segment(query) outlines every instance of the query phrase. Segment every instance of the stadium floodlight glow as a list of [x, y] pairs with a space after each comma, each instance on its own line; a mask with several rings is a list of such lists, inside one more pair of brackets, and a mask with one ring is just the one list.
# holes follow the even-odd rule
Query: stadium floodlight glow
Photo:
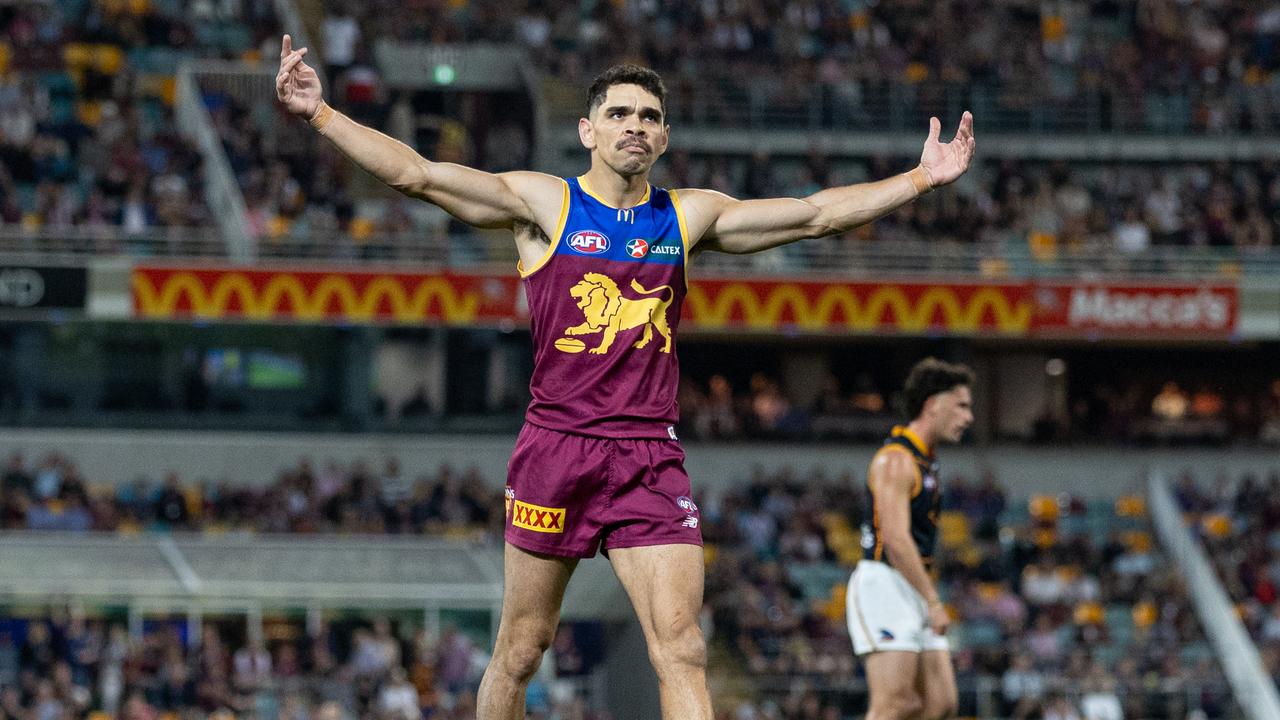
[[452, 84], [456, 78], [456, 70], [451, 64], [440, 64], [435, 66], [433, 73], [434, 79], [437, 84], [444, 85]]

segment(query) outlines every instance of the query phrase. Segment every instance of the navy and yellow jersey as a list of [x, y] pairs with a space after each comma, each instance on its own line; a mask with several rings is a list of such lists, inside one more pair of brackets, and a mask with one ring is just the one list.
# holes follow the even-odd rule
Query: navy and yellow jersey
[[[910, 532], [922, 558], [927, 564], [934, 553], [938, 531], [938, 518], [941, 502], [941, 492], [938, 481], [939, 473], [938, 463], [931, 450], [915, 433], [905, 426], [896, 426], [875, 457], [886, 452], [907, 452], [913, 459], [916, 471], [916, 479], [910, 501]], [[862, 524], [862, 543], [864, 559], [888, 562], [879, 530], [879, 517], [875, 502], [875, 496], [868, 476], [868, 489], [867, 516], [871, 518], [871, 522]]]
[[565, 179], [562, 209], [558, 227], [543, 258], [532, 267], [520, 267], [526, 291], [534, 350], [534, 366], [530, 386], [532, 399], [525, 418], [533, 424], [563, 432], [600, 437], [674, 439], [678, 412], [676, 397], [678, 374], [675, 340], [687, 287], [686, 270], [689, 242], [677, 192], [650, 187], [637, 205], [629, 208], [613, 208], [592, 191], [583, 178]]

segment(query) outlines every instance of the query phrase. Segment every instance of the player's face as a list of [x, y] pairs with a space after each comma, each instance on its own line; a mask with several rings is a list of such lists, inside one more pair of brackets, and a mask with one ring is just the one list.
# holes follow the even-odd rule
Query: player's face
[[935, 395], [930, 399], [933, 423], [936, 435], [940, 439], [950, 443], [958, 442], [973, 421], [971, 390], [968, 386], [960, 385], [951, 390]]
[[592, 116], [579, 121], [580, 138], [585, 147], [597, 153], [606, 164], [622, 176], [645, 174], [667, 148], [669, 132], [659, 99], [639, 86], [631, 84], [619, 84], [609, 88], [601, 105], [592, 112]]

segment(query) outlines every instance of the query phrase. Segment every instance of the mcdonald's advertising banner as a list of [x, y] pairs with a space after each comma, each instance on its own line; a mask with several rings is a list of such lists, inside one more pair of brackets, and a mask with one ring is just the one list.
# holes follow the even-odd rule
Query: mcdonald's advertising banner
[[[965, 283], [939, 282], [834, 282], [818, 280], [696, 277], [685, 299], [681, 324], [687, 331], [940, 335], [1068, 338], [1229, 339], [1237, 331], [1240, 297], [1232, 284], [1152, 284], [1031, 281]], [[136, 266], [131, 277], [134, 314], [140, 319], [188, 319], [496, 326], [527, 321], [523, 287], [514, 273], [419, 272], [154, 266]]]
[[131, 280], [134, 316], [149, 319], [172, 319], [187, 318], [274, 321], [428, 324], [491, 326], [518, 319], [517, 306], [523, 302], [519, 278], [496, 273], [479, 275], [448, 272], [425, 273], [340, 270], [312, 270], [135, 266]]

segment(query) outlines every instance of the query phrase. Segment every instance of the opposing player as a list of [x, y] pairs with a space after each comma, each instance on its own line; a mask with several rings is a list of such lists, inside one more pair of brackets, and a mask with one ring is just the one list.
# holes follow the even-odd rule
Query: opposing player
[[870, 520], [862, 528], [863, 557], [848, 583], [847, 620], [856, 655], [863, 656], [870, 694], [869, 720], [942, 719], [955, 715], [958, 693], [945, 632], [950, 620], [927, 570], [935, 547], [941, 493], [934, 447], [938, 442], [957, 442], [973, 420], [971, 393], [974, 377], [971, 369], [929, 358], [913, 366], [904, 387], [909, 425], [895, 427], [871, 462], [868, 474]]
[[530, 171], [492, 174], [457, 165], [426, 160], [404, 144], [349, 119], [322, 102], [320, 79], [285, 35], [276, 83], [279, 99], [368, 172], [402, 193], [431, 202], [471, 225], [512, 229], [528, 300], [535, 357], [530, 406], [509, 465], [503, 608], [493, 656], [480, 687], [477, 716], [482, 720], [524, 718], [524, 692], [555, 632], [564, 589], [578, 561], [604, 548], [639, 617], [658, 678], [663, 718], [710, 720], [712, 712], [705, 676], [705, 643], [697, 623], [704, 583], [699, 517], [675, 432], [677, 372], [675, 336], [686, 289], [686, 264], [694, 251], [756, 252], [804, 238], [838, 234], [870, 221], [965, 173], [974, 149], [971, 115], [965, 113], [953, 142], [939, 142], [940, 123], [933, 118], [919, 165], [907, 173], [875, 182], [825, 190], [807, 198], [740, 201], [709, 190], [665, 190], [649, 186], [649, 171], [668, 146], [664, 87], [656, 72], [633, 66], [616, 66], [598, 77], [588, 91], [586, 116], [578, 124], [579, 138], [592, 159], [586, 174], [568, 180]]

